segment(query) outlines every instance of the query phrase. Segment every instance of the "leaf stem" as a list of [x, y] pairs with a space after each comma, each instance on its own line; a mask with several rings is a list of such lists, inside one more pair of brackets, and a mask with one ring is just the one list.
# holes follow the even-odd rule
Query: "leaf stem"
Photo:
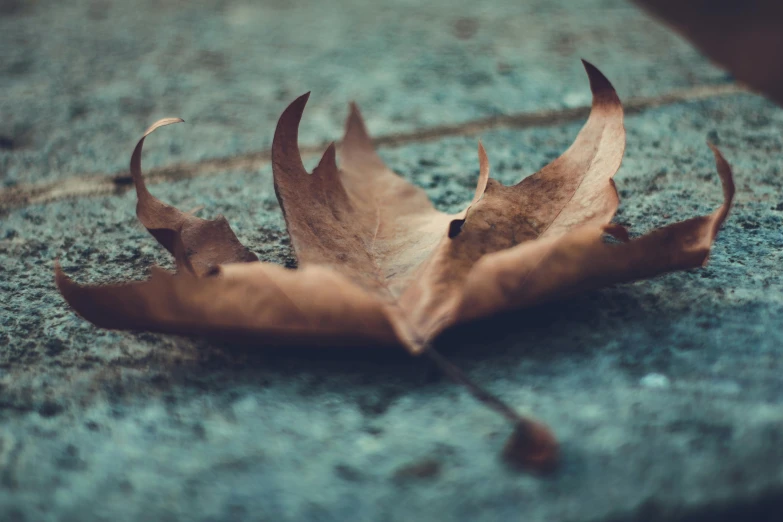
[[471, 395], [480, 402], [490, 408], [502, 415], [512, 423], [517, 424], [528, 420], [518, 413], [510, 406], [494, 395], [484, 389], [471, 380], [461, 369], [452, 363], [433, 348], [428, 347], [424, 352], [436, 365], [441, 371], [458, 384], [466, 388]]
[[559, 456], [559, 446], [557, 440], [548, 428], [536, 420], [523, 416], [499, 398], [484, 389], [475, 383], [459, 368], [444, 357], [440, 353], [429, 346], [423, 351], [439, 369], [454, 381], [466, 388], [473, 397], [486, 406], [502, 415], [514, 425], [515, 429], [507, 441], [502, 453], [503, 458], [514, 467], [527, 469], [543, 473], [551, 472], [555, 469]]

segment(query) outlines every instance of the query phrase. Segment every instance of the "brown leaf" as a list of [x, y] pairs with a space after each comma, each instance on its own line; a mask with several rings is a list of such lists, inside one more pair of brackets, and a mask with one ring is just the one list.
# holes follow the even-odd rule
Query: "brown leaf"
[[[357, 108], [352, 105], [339, 155], [341, 167], [336, 165], [336, 147], [331, 144], [311, 175], [302, 164], [297, 142], [298, 129], [308, 95], [301, 96], [282, 113], [275, 133], [272, 151], [274, 184], [300, 268], [293, 270], [255, 261], [255, 257], [241, 246], [223, 218], [207, 222], [163, 204], [147, 192], [140, 172], [141, 139], [130, 163], [139, 201], [137, 210], [140, 220], [176, 258], [179, 269], [176, 275], [156, 268], [148, 281], [113, 285], [91, 286], [74, 283], [56, 266], [56, 281], [63, 296], [82, 316], [100, 327], [119, 329], [136, 329], [185, 334], [211, 334], [249, 336], [266, 343], [399, 345], [413, 354], [426, 353], [436, 364], [485, 403], [516, 423], [516, 430], [504, 453], [509, 460], [545, 471], [557, 458], [557, 443], [547, 428], [521, 416], [476, 386], [429, 347], [432, 340], [447, 327], [505, 310], [526, 307], [611, 283], [634, 280], [705, 264], [712, 242], [728, 212], [734, 193], [731, 170], [716, 148], [712, 147], [724, 190], [724, 203], [714, 213], [664, 227], [632, 241], [623, 227], [610, 223], [619, 201], [612, 177], [620, 166], [625, 144], [622, 106], [611, 84], [594, 66], [584, 62], [593, 95], [592, 113], [571, 147], [560, 158], [512, 187], [489, 178], [489, 160], [479, 142], [480, 173], [473, 200], [460, 214], [447, 214], [436, 210], [424, 192], [390, 171], [377, 154]], [[625, 241], [617, 245], [603, 241], [606, 233]], [[177, 120], [158, 121], [145, 133]]]
[[[465, 210], [453, 216], [436, 210], [423, 191], [388, 170], [376, 153], [357, 108], [352, 105], [340, 154], [342, 168], [337, 168], [335, 145], [330, 146], [311, 175], [302, 164], [297, 143], [298, 127], [308, 95], [296, 99], [282, 114], [275, 134], [272, 155], [275, 186], [300, 269], [291, 271], [266, 263], [235, 264], [256, 258], [240, 244], [222, 217], [208, 222], [164, 204], [148, 194], [138, 165], [144, 137], [135, 148], [131, 166], [139, 200], [137, 212], [143, 224], [188, 269], [176, 275], [157, 270], [148, 282], [94, 287], [75, 284], [58, 270], [57, 281], [65, 297], [83, 316], [103, 327], [143, 329], [190, 334], [196, 332], [240, 332], [270, 341], [309, 342], [316, 338], [400, 344], [414, 354], [422, 352], [436, 335], [453, 324], [486, 316], [505, 309], [529, 306], [602, 285], [650, 277], [660, 273], [702, 265], [729, 208], [734, 192], [730, 168], [716, 148], [712, 147], [724, 189], [724, 204], [712, 214], [671, 225], [622, 244], [606, 243], [601, 237], [607, 233], [627, 239], [624, 228], [609, 224], [619, 202], [612, 177], [619, 167], [626, 142], [621, 104], [609, 81], [592, 65], [585, 63], [593, 95], [593, 111], [571, 147], [560, 157], [535, 174], [510, 187], [489, 178], [489, 161], [479, 143], [480, 174], [474, 199]], [[177, 120], [159, 121], [145, 133]]]

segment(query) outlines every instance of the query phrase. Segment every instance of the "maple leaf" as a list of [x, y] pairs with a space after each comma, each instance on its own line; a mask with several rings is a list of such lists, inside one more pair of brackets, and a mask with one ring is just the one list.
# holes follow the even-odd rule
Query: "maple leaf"
[[[490, 179], [488, 157], [479, 142], [480, 175], [473, 200], [462, 213], [448, 214], [436, 210], [424, 191], [390, 171], [378, 156], [356, 106], [351, 106], [337, 166], [335, 144], [329, 146], [312, 174], [305, 169], [298, 148], [298, 127], [309, 95], [298, 98], [282, 113], [273, 139], [272, 160], [275, 189], [298, 262], [297, 271], [259, 261], [241, 245], [223, 217], [210, 222], [176, 210], [152, 197], [145, 187], [139, 164], [144, 138], [156, 128], [181, 120], [160, 120], [145, 133], [132, 155], [131, 170], [138, 196], [137, 215], [153, 236], [174, 255], [179, 269], [174, 274], [155, 267], [148, 281], [96, 286], [75, 284], [56, 266], [57, 285], [64, 298], [82, 316], [100, 327], [191, 334], [242, 335], [273, 343], [358, 343], [369, 346], [388, 344], [402, 346], [415, 355], [425, 353], [484, 402], [509, 418], [518, 426], [505, 452], [510, 458], [535, 467], [547, 467], [555, 460], [557, 444], [545, 427], [520, 415], [476, 386], [431, 348], [431, 341], [447, 327], [507, 310], [530, 306], [603, 285], [649, 277], [669, 271], [704, 265], [713, 241], [728, 212], [734, 193], [731, 169], [716, 148], [712, 147], [724, 193], [724, 202], [714, 213], [667, 226], [630, 241], [625, 228], [610, 223], [620, 201], [612, 179], [620, 165], [626, 141], [621, 103], [609, 81], [591, 64], [584, 62], [593, 95], [591, 114], [571, 147], [562, 156], [512, 187]], [[605, 233], [619, 238], [621, 243], [604, 242]]]

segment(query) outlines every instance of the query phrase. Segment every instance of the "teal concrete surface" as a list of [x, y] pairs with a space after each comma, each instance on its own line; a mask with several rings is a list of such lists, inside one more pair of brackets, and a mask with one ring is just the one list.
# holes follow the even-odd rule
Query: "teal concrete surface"
[[[735, 166], [739, 193], [733, 214], [717, 241], [709, 267], [593, 292], [565, 303], [517, 313], [459, 329], [441, 338], [438, 346], [475, 378], [509, 402], [551, 424], [563, 443], [563, 468], [548, 478], [509, 472], [496, 457], [510, 428], [445, 379], [436, 379], [424, 361], [376, 350], [270, 352], [203, 340], [98, 330], [72, 314], [55, 291], [52, 279], [52, 259], [59, 255], [67, 272], [81, 282], [142, 278], [150, 264], [169, 261], [134, 218], [134, 195], [64, 201], [14, 210], [5, 216], [2, 233], [3, 316], [0, 507], [20, 520], [714, 520], [717, 512], [758, 510], [778, 499], [783, 488], [781, 355], [783, 306], [781, 179], [771, 150], [780, 149], [783, 139], [774, 129], [783, 112], [755, 96], [740, 96], [654, 109], [627, 119], [628, 151], [617, 181], [623, 199], [618, 219], [636, 232], [712, 210], [721, 199], [705, 137], [709, 134]], [[267, 261], [293, 264], [267, 168], [153, 186], [155, 195], [185, 208], [205, 204], [204, 215], [225, 214], [242, 240]], [[427, 189], [440, 208], [455, 209], [470, 197], [477, 170], [475, 137], [460, 137], [381, 151], [389, 165]], [[497, 178], [508, 183], [535, 170], [569, 145], [580, 124], [547, 128], [482, 133]]]
[[[549, 424], [562, 442], [562, 466], [543, 478], [510, 470], [497, 458], [511, 427], [421, 360], [387, 348], [273, 350], [206, 339], [99, 330], [71, 312], [53, 286], [54, 258], [79, 283], [143, 279], [151, 265], [171, 262], [135, 217], [132, 191], [0, 210], [0, 521], [388, 521], [431, 520], [565, 522], [777, 520], [783, 497], [783, 110], [752, 94], [736, 94], [645, 109], [626, 118], [628, 148], [616, 180], [622, 201], [616, 220], [637, 233], [713, 210], [722, 200], [707, 139], [717, 144], [736, 171], [737, 200], [706, 267], [591, 292], [569, 300], [461, 327], [438, 338], [437, 347], [478, 382], [511, 404]], [[0, 50], [0, 177], [5, 187], [62, 179], [86, 172], [109, 175], [125, 168], [136, 137], [159, 116], [181, 114], [189, 123], [162, 129], [149, 138], [143, 162], [150, 166], [265, 149], [280, 109], [302, 91], [314, 90], [301, 127], [303, 143], [339, 138], [348, 99], [358, 99], [373, 134], [413, 130], [495, 114], [585, 105], [588, 91], [578, 57], [592, 57], [617, 86], [621, 97], [663, 95], [681, 87], [721, 85], [728, 77], [639, 12], [622, 2], [564, 2], [429, 3], [273, 2], [39, 2], [0, 1], [0, 41], [17, 42]], [[428, 191], [438, 208], [455, 211], [471, 198], [478, 170], [477, 139], [488, 149], [493, 177], [510, 184], [542, 167], [570, 145], [582, 121], [552, 125], [494, 130], [380, 149], [389, 166]], [[264, 260], [294, 267], [268, 164], [258, 169], [229, 168], [218, 173], [151, 185], [153, 194], [186, 210], [203, 204], [202, 217], [225, 214], [240, 239]], [[472, 84], [459, 78], [484, 72], [490, 78]]]

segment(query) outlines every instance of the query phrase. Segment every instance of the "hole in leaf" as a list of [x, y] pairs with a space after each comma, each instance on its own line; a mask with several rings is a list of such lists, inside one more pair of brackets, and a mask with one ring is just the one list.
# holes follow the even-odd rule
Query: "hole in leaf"
[[454, 220], [450, 222], [448, 236], [451, 239], [455, 238], [460, 232], [463, 225], [464, 225], [465, 221], [464, 219], [457, 219], [459, 220]]

